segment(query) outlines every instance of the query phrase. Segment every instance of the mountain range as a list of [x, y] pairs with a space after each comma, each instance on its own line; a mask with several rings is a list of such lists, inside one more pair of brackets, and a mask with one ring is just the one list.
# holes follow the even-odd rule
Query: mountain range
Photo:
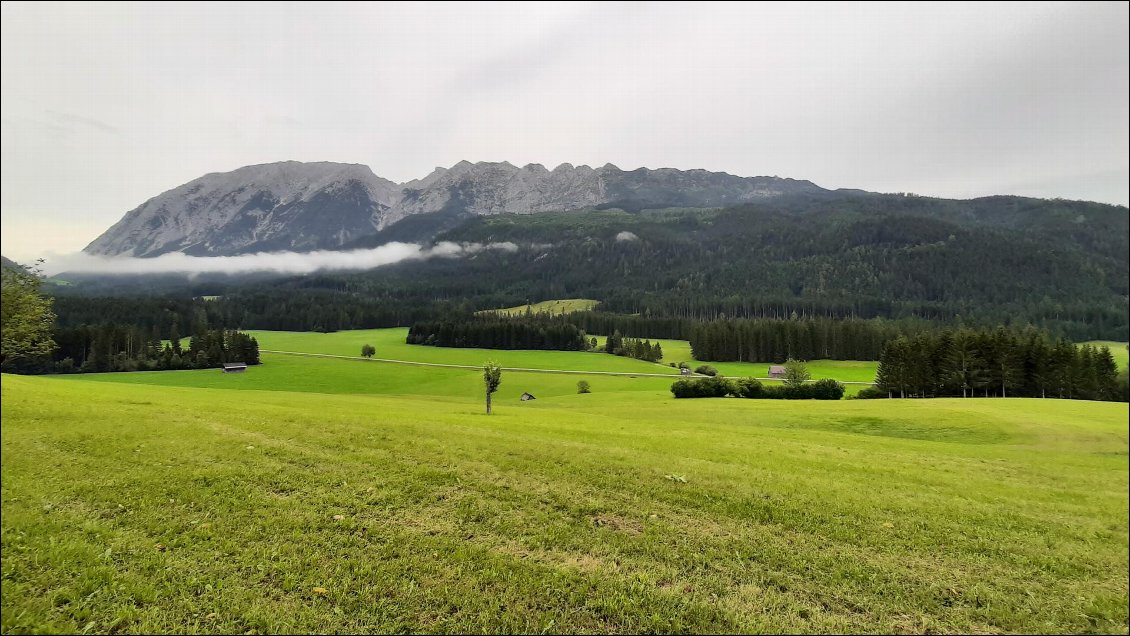
[[366, 165], [323, 162], [306, 163], [291, 161], [242, 167], [230, 172], [208, 174], [152, 198], [131, 211], [85, 248], [85, 252], [98, 255], [150, 257], [170, 252], [214, 256], [267, 251], [337, 249], [373, 245], [392, 240], [426, 240], [471, 218], [507, 213], [526, 214], [590, 209], [721, 208], [790, 195], [814, 195], [829, 192], [807, 181], [773, 177], [741, 177], [707, 170], [645, 169], [625, 171], [609, 164], [596, 168], [563, 164], [551, 170], [534, 163], [519, 168], [507, 162], [461, 162], [449, 168], [438, 168], [424, 178], [398, 184], [375, 175]]

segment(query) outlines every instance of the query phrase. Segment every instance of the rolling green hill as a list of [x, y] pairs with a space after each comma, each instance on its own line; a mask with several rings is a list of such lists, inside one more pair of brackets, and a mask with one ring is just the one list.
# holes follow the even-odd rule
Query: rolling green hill
[[[648, 391], [561, 392], [523, 403], [508, 393], [489, 417], [462, 372], [428, 368], [428, 375], [374, 374], [346, 387], [318, 364], [389, 370], [395, 365], [291, 357], [286, 373], [303, 392], [153, 386], [106, 381], [107, 376], [52, 378], [3, 376], [3, 631], [262, 633], [289, 632], [1124, 632], [1127, 627], [1127, 406], [1120, 404], [1049, 400], [923, 400], [789, 403], [742, 400], [673, 400], [663, 387]], [[239, 377], [207, 372], [211, 385], [250, 389], [262, 370], [285, 365], [281, 355]], [[135, 378], [206, 377], [204, 372], [115, 374]], [[379, 380], [393, 395], [346, 395]], [[518, 374], [504, 374], [503, 389], [517, 390]]]

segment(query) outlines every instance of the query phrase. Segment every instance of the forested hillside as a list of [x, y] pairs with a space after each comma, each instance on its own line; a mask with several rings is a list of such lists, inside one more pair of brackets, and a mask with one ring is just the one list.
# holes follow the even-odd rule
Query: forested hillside
[[183, 280], [175, 277], [83, 280], [59, 294], [130, 294], [143, 287], [174, 295], [223, 295], [208, 309], [224, 316], [223, 324], [248, 328], [328, 330], [410, 324], [449, 312], [488, 309], [553, 298], [584, 297], [601, 300], [602, 311], [686, 319], [792, 317], [921, 318], [942, 323], [971, 325], [1032, 324], [1074, 339], [1127, 339], [1128, 229], [1126, 208], [1093, 203], [1004, 197], [957, 201], [912, 196], [842, 194], [783, 197], [772, 202], [722, 210], [598, 211], [480, 217], [446, 233], [440, 239], [467, 242], [514, 242], [518, 251], [486, 250], [468, 258], [405, 263], [357, 273], [328, 273], [271, 281], [222, 278]]

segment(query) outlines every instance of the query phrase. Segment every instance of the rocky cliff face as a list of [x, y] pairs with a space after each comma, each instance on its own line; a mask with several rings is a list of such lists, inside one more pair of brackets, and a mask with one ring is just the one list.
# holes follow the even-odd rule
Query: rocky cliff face
[[88, 254], [150, 256], [176, 251], [197, 255], [226, 255], [258, 251], [336, 249], [375, 235], [409, 217], [439, 214], [449, 219], [505, 213], [528, 213], [616, 206], [631, 210], [664, 207], [719, 207], [788, 194], [824, 191], [810, 182], [772, 177], [747, 178], [701, 170], [643, 169], [623, 171], [612, 165], [595, 168], [565, 164], [550, 170], [536, 163], [519, 168], [507, 163], [461, 162], [449, 169], [439, 168], [425, 178], [398, 185], [376, 176], [365, 166], [353, 164], [287, 162], [244, 167], [232, 172], [209, 174], [155, 197], [130, 212], [85, 249]]
[[397, 185], [376, 176], [366, 166], [349, 164], [285, 162], [244, 167], [231, 172], [206, 175], [155, 197], [131, 211], [83, 250], [91, 254], [145, 256], [177, 251], [195, 255], [217, 255], [270, 250], [332, 248], [373, 232], [372, 218], [378, 218], [397, 200]]

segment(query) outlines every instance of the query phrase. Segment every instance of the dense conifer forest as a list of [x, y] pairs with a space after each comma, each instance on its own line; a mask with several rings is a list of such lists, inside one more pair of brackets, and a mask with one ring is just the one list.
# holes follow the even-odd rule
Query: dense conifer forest
[[410, 344], [465, 348], [516, 349], [581, 351], [591, 349], [591, 343], [582, 330], [564, 321], [534, 317], [524, 317], [510, 318], [492, 316], [488, 317], [474, 317], [459, 321], [430, 321], [415, 323], [409, 329], [406, 342]]
[[1046, 333], [1034, 329], [1016, 330], [998, 328], [993, 330], [935, 330], [897, 338], [888, 342], [882, 350], [876, 381], [876, 391], [863, 397], [1047, 397], [1095, 400], [1127, 400], [1127, 380], [1125, 370], [1120, 376], [1114, 359], [1107, 347], [1078, 346], [1064, 339], [1053, 339]]

